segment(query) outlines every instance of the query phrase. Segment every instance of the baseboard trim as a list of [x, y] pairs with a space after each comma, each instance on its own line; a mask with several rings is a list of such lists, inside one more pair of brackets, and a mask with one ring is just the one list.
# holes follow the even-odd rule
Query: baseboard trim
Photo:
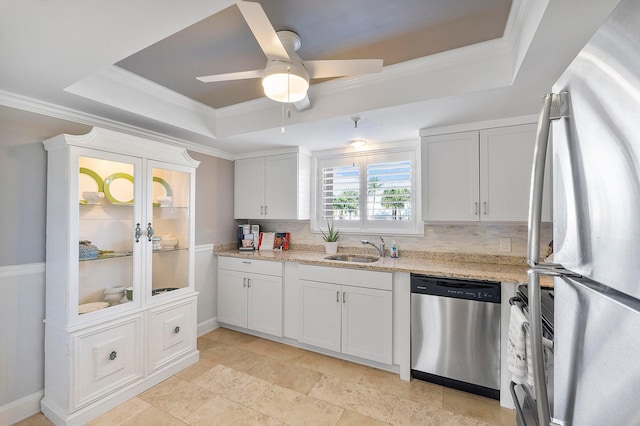
[[0, 425], [5, 426], [12, 425], [36, 414], [40, 412], [40, 402], [43, 397], [44, 393], [42, 390], [19, 399], [0, 407]]
[[198, 324], [197, 327], [197, 336], [200, 337], [203, 335], [208, 333], [218, 328], [219, 327], [217, 319], [217, 317], [216, 317], [209, 319]]

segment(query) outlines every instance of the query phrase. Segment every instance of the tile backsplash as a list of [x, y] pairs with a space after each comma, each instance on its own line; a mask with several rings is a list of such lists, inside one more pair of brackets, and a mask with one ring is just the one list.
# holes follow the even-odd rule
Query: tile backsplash
[[[388, 249], [391, 245], [391, 241], [395, 239], [401, 254], [402, 250], [501, 255], [525, 257], [527, 252], [527, 223], [468, 223], [460, 224], [448, 223], [446, 224], [426, 224], [424, 228], [424, 236], [405, 236], [383, 235]], [[291, 248], [295, 249], [295, 245], [323, 245], [322, 234], [310, 232], [310, 221], [274, 222], [260, 223], [262, 231], [291, 233]], [[344, 248], [362, 248], [361, 239], [369, 239], [375, 242], [376, 233], [369, 234], [342, 234], [340, 240], [340, 246]], [[544, 223], [541, 229], [541, 255], [546, 254], [546, 248], [552, 237], [552, 223]], [[372, 251], [376, 249], [369, 247]]]

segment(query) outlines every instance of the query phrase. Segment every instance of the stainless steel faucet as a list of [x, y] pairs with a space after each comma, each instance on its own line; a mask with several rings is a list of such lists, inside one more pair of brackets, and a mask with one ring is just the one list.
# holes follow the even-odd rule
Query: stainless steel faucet
[[365, 245], [370, 245], [374, 247], [378, 250], [381, 257], [385, 257], [385, 251], [386, 249], [384, 240], [382, 237], [378, 236], [379, 239], [380, 237], [380, 245], [379, 247], [377, 246], [373, 243], [367, 240], [361, 240], [361, 243]]

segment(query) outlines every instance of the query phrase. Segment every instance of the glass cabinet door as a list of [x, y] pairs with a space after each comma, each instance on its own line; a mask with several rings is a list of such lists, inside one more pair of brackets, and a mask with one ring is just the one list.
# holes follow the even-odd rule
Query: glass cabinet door
[[151, 167], [152, 181], [150, 192], [152, 209], [152, 216], [154, 232], [152, 240], [151, 275], [151, 297], [159, 296], [174, 290], [189, 287], [191, 278], [190, 251], [192, 245], [190, 224], [192, 184], [192, 173], [185, 170], [178, 170], [161, 167]]
[[139, 172], [140, 164], [133, 160], [120, 160], [116, 156], [106, 159], [80, 155], [78, 175], [78, 291], [78, 314], [83, 314], [128, 303], [137, 297], [133, 289], [135, 283], [139, 281], [139, 269], [135, 260], [140, 254], [140, 243], [136, 244], [136, 227], [140, 230], [138, 240], [142, 240], [145, 230], [140, 222], [139, 208], [135, 205], [140, 196], [140, 191], [134, 183], [134, 178]]

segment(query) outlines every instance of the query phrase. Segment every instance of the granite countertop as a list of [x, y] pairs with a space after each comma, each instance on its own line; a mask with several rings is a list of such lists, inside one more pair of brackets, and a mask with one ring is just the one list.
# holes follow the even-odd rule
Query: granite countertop
[[[370, 263], [335, 261], [324, 259], [328, 255], [320, 250], [313, 250], [306, 247], [299, 249], [268, 251], [240, 251], [235, 248], [220, 247], [214, 249], [215, 254], [222, 256], [277, 261], [292, 262], [315, 265], [392, 272], [410, 272], [441, 276], [508, 282], [522, 284], [527, 283], [527, 273], [528, 267], [524, 258], [509, 256], [504, 256], [461, 253], [420, 252], [406, 253], [398, 258], [385, 257]], [[374, 254], [372, 249], [365, 253], [369, 255]], [[361, 250], [355, 254], [365, 254]]]

